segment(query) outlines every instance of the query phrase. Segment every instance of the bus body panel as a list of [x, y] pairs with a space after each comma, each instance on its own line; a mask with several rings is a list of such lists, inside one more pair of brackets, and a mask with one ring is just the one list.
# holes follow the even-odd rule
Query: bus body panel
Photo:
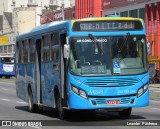
[[41, 68], [42, 72], [41, 70], [42, 74], [41, 76], [42, 80], [42, 101], [45, 106], [52, 107], [54, 106], [53, 100], [54, 98], [54, 87], [57, 86], [59, 87], [59, 73], [54, 71], [53, 70], [53, 64], [55, 63], [51, 62], [44, 62], [46, 63], [42, 63], [41, 67], [43, 68]]
[[36, 73], [35, 69], [35, 65], [33, 64], [26, 64], [28, 65], [24, 64], [17, 64], [17, 69], [16, 73], [17, 71], [16, 80], [16, 88], [17, 96], [27, 102], [28, 102], [28, 87], [30, 86], [32, 90], [33, 93], [34, 103], [37, 103], [37, 96], [36, 87], [36, 83], [35, 78], [36, 80], [35, 71]]
[[[128, 103], [130, 102], [126, 102], [125, 104], [113, 105], [115, 104], [109, 105], [107, 105], [107, 100], [117, 100], [128, 99], [128, 98], [124, 97], [124, 98], [96, 98], [87, 100], [79, 96], [73, 92], [71, 90], [69, 97], [70, 98], [69, 103], [69, 108], [72, 109], [91, 110], [89, 109], [103, 109], [112, 108], [116, 109], [121, 108], [126, 108], [130, 107], [133, 108], [140, 107], [144, 107], [149, 105], [149, 90], [147, 90], [142, 96], [137, 99], [134, 95], [133, 97], [129, 97], [129, 98], [129, 100], [134, 99], [136, 99], [135, 103], [133, 104]], [[94, 101], [98, 103], [103, 103], [101, 104], [97, 104], [95, 105], [91, 102]], [[97, 102], [98, 101], [100, 102]]]
[[25, 89], [27, 89], [26, 84], [25, 76], [26, 72], [25, 69], [25, 65], [23, 64], [17, 64], [16, 67], [16, 90], [18, 97], [25, 101], [26, 101], [27, 98], [26, 97], [27, 90]]

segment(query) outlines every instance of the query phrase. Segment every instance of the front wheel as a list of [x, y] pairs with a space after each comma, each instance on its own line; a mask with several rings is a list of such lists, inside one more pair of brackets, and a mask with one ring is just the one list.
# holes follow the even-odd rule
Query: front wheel
[[129, 118], [131, 114], [132, 110], [132, 108], [127, 108], [129, 109], [124, 109], [123, 111], [119, 111], [119, 116], [122, 118]]
[[69, 111], [63, 108], [62, 104], [62, 100], [59, 96], [58, 101], [57, 105], [58, 103], [57, 107], [58, 105], [58, 110], [59, 118], [63, 120], [64, 119], [68, 117], [69, 113]]

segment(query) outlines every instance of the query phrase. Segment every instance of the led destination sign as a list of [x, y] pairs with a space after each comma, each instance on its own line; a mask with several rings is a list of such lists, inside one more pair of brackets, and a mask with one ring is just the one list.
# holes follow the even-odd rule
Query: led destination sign
[[114, 30], [136, 30], [134, 29], [138, 30], [142, 29], [142, 25], [140, 21], [85, 21], [87, 22], [82, 21], [84, 22], [75, 22], [73, 26], [73, 31], [99, 31]]

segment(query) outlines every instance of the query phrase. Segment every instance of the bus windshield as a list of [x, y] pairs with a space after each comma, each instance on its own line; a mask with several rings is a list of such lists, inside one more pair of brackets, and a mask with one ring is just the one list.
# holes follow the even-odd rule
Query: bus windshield
[[75, 75], [88, 76], [119, 75], [127, 75], [140, 74], [146, 72], [147, 72], [146, 46], [145, 37], [146, 36], [140, 35], [133, 35], [127, 34], [124, 36], [94, 36], [94, 39], [89, 37], [75, 37], [71, 38], [70, 57], [70, 69], [71, 73]]
[[14, 62], [14, 58], [12, 57], [1, 57], [1, 63], [6, 64], [13, 64]]

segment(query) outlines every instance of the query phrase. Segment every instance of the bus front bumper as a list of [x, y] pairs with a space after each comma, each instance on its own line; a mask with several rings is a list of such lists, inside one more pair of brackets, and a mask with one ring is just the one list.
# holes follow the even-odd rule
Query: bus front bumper
[[[149, 104], [149, 90], [146, 90], [144, 94], [139, 97], [135, 96], [123, 97], [117, 98], [115, 95], [115, 98], [111, 97], [113, 98], [105, 97], [107, 98], [100, 96], [96, 97], [90, 97], [87, 99], [84, 98], [78, 95], [72, 91], [70, 93], [68, 97], [69, 98], [68, 103], [69, 108], [72, 109], [86, 110], [95, 109], [99, 109], [116, 108], [127, 108], [131, 107], [132, 108], [137, 107], [141, 107], [148, 106]], [[116, 104], [112, 103], [110, 104], [106, 103], [109, 101], [116, 102], [118, 101], [120, 103]]]

